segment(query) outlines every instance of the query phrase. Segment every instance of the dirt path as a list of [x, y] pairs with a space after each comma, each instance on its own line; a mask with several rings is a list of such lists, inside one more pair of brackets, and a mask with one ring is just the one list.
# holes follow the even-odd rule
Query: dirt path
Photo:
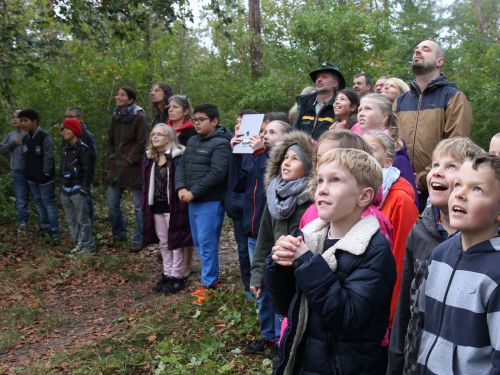
[[[128, 328], [140, 314], [147, 314], [149, 310], [159, 308], [182, 296], [160, 296], [151, 291], [160, 273], [160, 265], [156, 259], [157, 250], [154, 246], [137, 254], [129, 254], [125, 251], [102, 246], [97, 257], [91, 258], [66, 256], [63, 252], [64, 244], [54, 249], [46, 246], [41, 249], [27, 248], [26, 244], [36, 243], [35, 239], [28, 236], [21, 241], [8, 233], [13, 229], [3, 227], [0, 231], [0, 296], [0, 350], [0, 373], [11, 373], [16, 367], [45, 361], [56, 354], [90, 344], [104, 337], [115, 337]], [[220, 256], [222, 281], [225, 274], [239, 269], [232, 228], [225, 224], [221, 239]], [[197, 288], [199, 261], [195, 255], [194, 270], [185, 293]]]

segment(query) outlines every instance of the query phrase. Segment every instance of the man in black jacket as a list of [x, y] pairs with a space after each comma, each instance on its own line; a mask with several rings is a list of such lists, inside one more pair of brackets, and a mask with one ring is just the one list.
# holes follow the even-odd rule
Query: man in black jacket
[[63, 122], [62, 129], [62, 136], [65, 143], [62, 150], [61, 163], [62, 184], [61, 189], [61, 201], [72, 238], [76, 246], [68, 252], [73, 254], [78, 253], [84, 253], [95, 254], [95, 244], [92, 232], [92, 228], [89, 216], [88, 205], [88, 197], [93, 176], [95, 163], [95, 159], [94, 154], [90, 147], [81, 141], [83, 130], [80, 121], [74, 118], [68, 118]]
[[315, 93], [298, 96], [296, 99], [297, 103], [297, 115], [293, 126], [295, 129], [303, 131], [311, 135], [313, 139], [317, 140], [323, 133], [327, 131], [334, 121], [334, 115], [333, 104], [337, 91], [343, 89], [346, 85], [345, 80], [338, 68], [333, 64], [325, 62], [320, 67], [309, 74], [312, 80], [315, 84]]

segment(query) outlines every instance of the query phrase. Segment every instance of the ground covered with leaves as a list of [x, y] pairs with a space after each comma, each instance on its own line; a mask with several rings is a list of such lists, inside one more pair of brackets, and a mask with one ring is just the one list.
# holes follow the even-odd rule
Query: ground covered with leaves
[[46, 374], [51, 373], [80, 374], [262, 374], [271, 372], [271, 361], [264, 356], [247, 356], [242, 353], [246, 343], [259, 334], [255, 302], [246, 300], [240, 282], [236, 249], [230, 224], [224, 225], [220, 251], [222, 288], [212, 292], [210, 300], [202, 306], [193, 305], [190, 293], [198, 286], [199, 264], [195, 259], [195, 271], [190, 278], [186, 291], [177, 295], [163, 296], [150, 291], [160, 276], [160, 265], [156, 259], [157, 248], [151, 247], [136, 254], [129, 254], [127, 249], [112, 249], [107, 219], [103, 214], [95, 224], [100, 247], [97, 256], [71, 256], [66, 254], [71, 245], [65, 233], [59, 245], [55, 246], [35, 238], [36, 226], [32, 225], [27, 233], [17, 236], [14, 223], [0, 226], [0, 374]]

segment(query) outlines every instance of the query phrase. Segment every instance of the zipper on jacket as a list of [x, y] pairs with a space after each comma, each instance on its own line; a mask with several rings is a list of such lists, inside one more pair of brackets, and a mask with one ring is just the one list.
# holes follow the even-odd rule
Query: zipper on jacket
[[259, 180], [257, 179], [256, 178], [256, 183], [254, 187], [253, 194], [253, 210], [251, 222], [251, 232], [253, 237], [256, 238], [257, 236], [255, 232], [255, 227], [254, 225], [256, 213], [256, 192], [259, 184]]
[[419, 117], [422, 103], [423, 97], [423, 92], [419, 92], [419, 97], [417, 109], [417, 116], [416, 121], [414, 134], [413, 138], [412, 153], [412, 159], [411, 161], [414, 168], [415, 158], [416, 138], [418, 127], [419, 121]]
[[440, 315], [438, 329], [436, 333], [436, 337], [429, 350], [425, 359], [424, 365], [426, 374], [428, 369], [427, 367], [429, 359], [432, 352], [435, 346], [440, 335], [444, 318], [444, 308], [445, 310], [447, 296], [457, 268], [460, 261], [464, 252], [460, 251], [459, 255], [456, 261], [451, 274], [443, 299], [442, 305], [440, 311]]

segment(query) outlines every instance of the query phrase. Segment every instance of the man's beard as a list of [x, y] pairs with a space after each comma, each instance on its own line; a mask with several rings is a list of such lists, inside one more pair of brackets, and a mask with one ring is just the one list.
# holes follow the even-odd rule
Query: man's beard
[[330, 87], [325, 87], [319, 88], [315, 86], [315, 90], [317, 94], [320, 94], [333, 93], [335, 89]]
[[412, 62], [412, 70], [415, 75], [424, 75], [434, 71], [435, 66], [421, 61], [417, 63]]

